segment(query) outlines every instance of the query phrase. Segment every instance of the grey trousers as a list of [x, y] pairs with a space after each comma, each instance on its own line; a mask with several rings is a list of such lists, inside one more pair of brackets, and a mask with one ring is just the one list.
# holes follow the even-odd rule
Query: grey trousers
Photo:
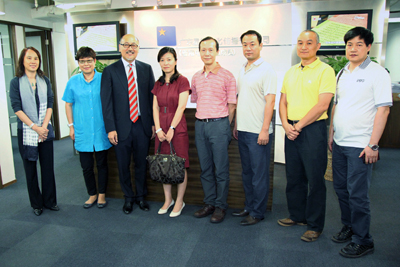
[[228, 147], [231, 140], [231, 134], [228, 116], [220, 120], [207, 122], [196, 120], [195, 125], [195, 139], [201, 170], [201, 180], [204, 192], [204, 200], [205, 204], [215, 206], [225, 210], [228, 208], [227, 199], [229, 188], [229, 168]]

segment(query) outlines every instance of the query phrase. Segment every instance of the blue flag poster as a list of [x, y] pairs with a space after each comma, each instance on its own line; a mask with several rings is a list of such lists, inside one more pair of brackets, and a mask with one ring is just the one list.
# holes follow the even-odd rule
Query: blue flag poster
[[176, 30], [175, 26], [160, 26], [158, 27], [157, 28], [157, 45], [160, 46], [176, 46]]

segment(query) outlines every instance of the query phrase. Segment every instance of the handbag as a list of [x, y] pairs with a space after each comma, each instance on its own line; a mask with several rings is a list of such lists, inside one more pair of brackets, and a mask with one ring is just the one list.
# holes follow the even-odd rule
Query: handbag
[[185, 174], [185, 163], [186, 159], [177, 156], [174, 148], [171, 142], [170, 145], [170, 154], [160, 154], [161, 144], [162, 144], [160, 141], [157, 151], [155, 155], [150, 155], [146, 157], [149, 166], [150, 178], [154, 181], [159, 182], [165, 184], [176, 184], [183, 183]]

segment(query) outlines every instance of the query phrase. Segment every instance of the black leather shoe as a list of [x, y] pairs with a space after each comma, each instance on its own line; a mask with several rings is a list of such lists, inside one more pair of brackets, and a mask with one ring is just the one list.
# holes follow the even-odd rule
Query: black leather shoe
[[249, 215], [249, 212], [245, 209], [242, 210], [237, 212], [233, 212], [232, 215], [232, 216], [239, 217], [245, 217]]
[[36, 216], [40, 216], [42, 214], [43, 210], [44, 209], [34, 209], [33, 211]]
[[125, 202], [124, 206], [123, 207], [123, 212], [126, 214], [130, 214], [132, 212], [133, 208], [133, 202]]
[[198, 218], [202, 218], [214, 213], [215, 209], [215, 207], [211, 205], [206, 205], [201, 209], [199, 210], [194, 213], [194, 217]]
[[51, 210], [54, 211], [58, 211], [61, 209], [56, 205], [48, 208], [46, 206], [46, 208]]
[[142, 201], [136, 201], [136, 204], [140, 206], [139, 207], [140, 209], [145, 211], [149, 211], [150, 208], [148, 203], [144, 200], [140, 200]]
[[348, 258], [357, 258], [368, 254], [372, 254], [374, 251], [374, 243], [372, 243], [369, 245], [360, 245], [353, 242], [351, 242], [345, 247], [341, 249], [340, 254], [341, 255]]
[[92, 207], [97, 201], [97, 198], [94, 202], [89, 204], [85, 203], [84, 203], [83, 207], [84, 209], [88, 209]]
[[221, 209], [220, 207], [216, 207], [214, 212], [210, 220], [210, 222], [215, 223], [219, 223], [223, 221], [226, 213], [225, 210]]
[[344, 225], [341, 230], [341, 231], [331, 237], [331, 240], [337, 243], [342, 243], [346, 242], [351, 241], [353, 233], [351, 227]]
[[244, 226], [257, 224], [259, 222], [264, 219], [262, 219], [253, 217], [254, 216], [249, 215], [239, 223], [241, 224], [240, 225]]

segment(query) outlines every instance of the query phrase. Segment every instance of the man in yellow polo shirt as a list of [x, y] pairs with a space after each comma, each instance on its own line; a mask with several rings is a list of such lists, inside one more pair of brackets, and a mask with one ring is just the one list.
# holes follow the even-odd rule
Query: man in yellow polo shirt
[[326, 198], [326, 190], [324, 176], [327, 165], [327, 126], [325, 121], [328, 117], [326, 112], [335, 91], [336, 83], [334, 70], [326, 64], [320, 61], [316, 54], [321, 45], [318, 34], [310, 29], [301, 33], [297, 41], [297, 54], [301, 59], [301, 63], [292, 66], [285, 75], [282, 88], [279, 109], [281, 121], [286, 134], [285, 141], [285, 154], [287, 183], [286, 192], [289, 214], [288, 218], [278, 220], [278, 224], [282, 226], [307, 225], [307, 230], [300, 239], [307, 242], [315, 241], [319, 237], [323, 230], [325, 218]]

